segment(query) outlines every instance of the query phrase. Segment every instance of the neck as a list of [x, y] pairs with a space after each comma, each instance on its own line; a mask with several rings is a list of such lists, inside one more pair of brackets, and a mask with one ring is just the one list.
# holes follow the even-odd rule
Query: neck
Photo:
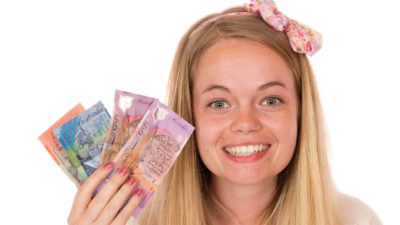
[[253, 225], [257, 223], [264, 210], [268, 207], [275, 195], [276, 183], [276, 179], [267, 180], [259, 184], [241, 184], [233, 183], [225, 179], [213, 177], [210, 189], [211, 193], [214, 193], [214, 197], [217, 202], [221, 204], [224, 210], [218, 209], [212, 212], [212, 216], [216, 223], [217, 224]]

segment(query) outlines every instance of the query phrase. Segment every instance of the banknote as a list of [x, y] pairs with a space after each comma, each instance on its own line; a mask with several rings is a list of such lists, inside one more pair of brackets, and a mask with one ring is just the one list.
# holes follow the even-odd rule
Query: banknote
[[103, 146], [104, 140], [108, 130], [110, 122], [110, 116], [103, 104], [100, 101], [93, 106], [69, 121], [54, 130], [55, 135], [67, 153], [72, 162], [73, 166], [80, 172], [83, 170], [87, 175], [85, 179], [92, 174], [99, 165], [99, 159]]
[[55, 152], [57, 157], [63, 161], [65, 166], [60, 169], [63, 169], [65, 172], [69, 172], [66, 174], [71, 174], [67, 176], [69, 176], [75, 184], [75, 185], [80, 186], [87, 178], [88, 177], [86, 173], [83, 168], [78, 168], [78, 169], [74, 167], [72, 162], [66, 151], [62, 146], [58, 139], [55, 136], [53, 132], [52, 135], [55, 145], [56, 143], [56, 148], [54, 149], [58, 150]]
[[73, 167], [71, 162], [66, 152], [61, 145], [53, 133], [53, 129], [59, 126], [73, 118], [84, 111], [84, 107], [80, 104], [77, 104], [57, 121], [41, 135], [40, 134], [39, 139], [53, 159], [73, 182], [77, 185], [81, 184], [85, 177], [80, 176], [75, 167]]
[[158, 100], [153, 98], [136, 94], [131, 93], [124, 91], [116, 90], [114, 100], [114, 106], [112, 119], [112, 123], [106, 137], [101, 156], [100, 164], [104, 164], [112, 161], [119, 151], [125, 144], [127, 140], [131, 137], [144, 115], [148, 110], [152, 104], [157, 104]]
[[159, 102], [156, 106], [151, 107], [145, 115], [134, 134], [127, 142], [115, 158], [115, 170], [124, 167], [128, 168], [130, 173], [136, 178], [138, 187], [143, 190], [145, 196], [135, 211], [134, 216], [137, 217], [150, 198], [172, 166], [188, 139], [194, 131], [194, 127], [179, 116], [166, 106]]

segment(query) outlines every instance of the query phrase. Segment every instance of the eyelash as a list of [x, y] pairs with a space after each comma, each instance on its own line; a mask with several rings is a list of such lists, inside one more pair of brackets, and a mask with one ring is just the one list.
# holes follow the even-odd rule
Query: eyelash
[[283, 103], [282, 99], [279, 99], [281, 98], [274, 96], [270, 96], [272, 97], [268, 97], [263, 100], [263, 102], [265, 102], [269, 100], [274, 99], [278, 101], [278, 103], [272, 105], [274, 105], [275, 106], [279, 104], [282, 104]]
[[228, 104], [225, 100], [221, 99], [217, 99], [219, 100], [214, 100], [210, 102], [207, 106], [214, 109], [222, 109], [226, 107], [216, 107], [215, 104], [218, 103]]

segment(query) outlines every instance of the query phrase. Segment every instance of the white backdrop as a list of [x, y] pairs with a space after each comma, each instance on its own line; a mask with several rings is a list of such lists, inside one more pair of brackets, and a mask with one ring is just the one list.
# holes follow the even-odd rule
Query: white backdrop
[[[33, 1], [3, 0], [0, 4], [0, 98], [2, 106], [0, 112], [0, 127], [2, 148], [0, 168], [2, 173], [0, 189], [0, 224], [65, 224], [76, 189], [72, 183], [55, 164], [37, 138], [44, 130], [79, 101], [87, 108], [101, 99], [111, 113], [114, 90], [119, 89], [163, 99], [170, 67], [175, 49], [181, 36], [192, 23], [204, 15], [235, 5], [242, 5], [243, 1], [202, 0], [198, 1], [79, 1], [37, 0]], [[400, 110], [398, 98], [400, 94], [398, 58], [400, 35], [398, 29], [400, 18], [396, 1], [336, 0], [276, 0], [280, 9], [289, 16], [314, 28], [324, 34], [324, 47], [311, 60], [316, 73], [330, 137], [332, 171], [338, 187], [344, 192], [361, 199], [376, 211], [385, 225], [399, 225], [400, 221], [398, 217], [400, 197], [399, 131], [400, 121]]]

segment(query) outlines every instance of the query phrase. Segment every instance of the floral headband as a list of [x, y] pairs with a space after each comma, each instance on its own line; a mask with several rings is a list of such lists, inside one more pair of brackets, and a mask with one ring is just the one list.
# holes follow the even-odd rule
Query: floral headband
[[322, 38], [321, 34], [302, 24], [296, 21], [289, 18], [278, 10], [273, 0], [249, 0], [252, 2], [243, 6], [247, 11], [255, 13], [261, 16], [266, 23], [272, 27], [275, 31], [285, 32], [289, 40], [292, 49], [297, 53], [306, 54], [310, 56], [317, 52], [321, 48], [322, 44]]

